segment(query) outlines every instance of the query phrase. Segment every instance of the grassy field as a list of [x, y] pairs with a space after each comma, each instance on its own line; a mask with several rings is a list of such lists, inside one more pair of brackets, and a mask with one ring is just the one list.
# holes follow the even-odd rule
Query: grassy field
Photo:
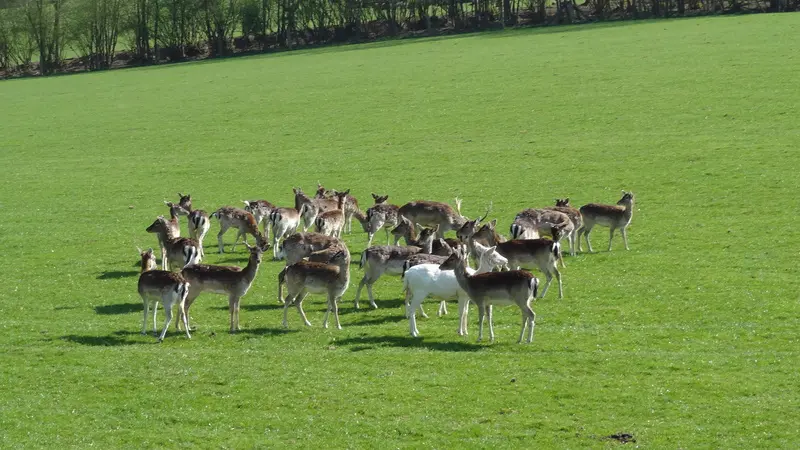
[[[783, 14], [551, 28], [346, 47], [256, 57], [0, 83], [1, 122], [0, 237], [5, 254], [1, 262], [0, 447], [141, 448], [187, 447], [578, 448], [619, 446], [609, 435], [626, 432], [647, 448], [796, 448], [800, 441], [799, 308], [791, 220], [798, 207], [798, 87], [800, 15]], [[321, 329], [324, 298], [310, 296], [305, 307], [314, 328], [306, 329], [293, 309], [287, 331], [281, 328], [282, 311], [276, 301], [276, 276], [282, 265], [267, 258], [241, 310], [242, 333], [229, 335], [227, 303], [222, 296], [202, 295], [191, 311], [197, 330], [190, 341], [171, 330], [163, 344], [142, 334], [136, 248], [158, 244], [145, 229], [178, 191], [191, 193], [197, 206], [209, 210], [256, 197], [291, 206], [293, 185], [312, 191], [318, 180], [329, 188], [350, 189], [366, 209], [372, 192], [390, 194], [390, 201], [464, 199], [464, 213], [474, 218], [490, 201], [504, 232], [518, 209], [550, 205], [554, 198], [569, 196], [575, 204], [617, 201], [623, 188], [638, 195], [626, 253], [619, 238], [608, 253], [606, 229], [593, 233], [595, 253], [566, 258], [563, 301], [554, 289], [533, 304], [538, 320], [533, 344], [516, 345], [521, 316], [514, 308], [497, 308], [495, 343], [477, 343], [477, 313], [470, 314], [470, 336], [458, 337], [455, 305], [446, 317], [435, 318], [435, 301], [425, 303], [432, 318], [419, 320], [420, 339], [409, 338], [398, 278], [384, 278], [375, 285], [380, 310], [353, 310], [352, 301], [361, 272], [355, 265], [342, 308], [343, 331]], [[218, 255], [213, 220], [206, 263], [245, 264], [246, 252]], [[356, 259], [366, 244], [365, 234], [345, 236]]]

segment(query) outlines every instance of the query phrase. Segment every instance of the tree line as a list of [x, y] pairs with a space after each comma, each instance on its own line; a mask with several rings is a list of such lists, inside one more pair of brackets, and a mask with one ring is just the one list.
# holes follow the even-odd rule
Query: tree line
[[28, 74], [50, 74], [71, 69], [98, 70], [111, 68], [115, 64], [149, 64], [199, 57], [217, 57], [245, 51], [267, 51], [339, 42], [353, 42], [391, 36], [484, 29], [506, 26], [573, 23], [601, 20], [628, 19], [745, 12], [794, 11], [800, 7], [800, 0], [586, 0], [583, 4], [573, 0], [0, 0], [0, 77]]

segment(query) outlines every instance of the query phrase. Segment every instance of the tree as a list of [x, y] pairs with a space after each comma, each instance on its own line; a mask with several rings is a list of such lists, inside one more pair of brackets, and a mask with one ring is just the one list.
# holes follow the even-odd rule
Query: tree
[[202, 15], [205, 26], [205, 33], [207, 38], [209, 50], [214, 56], [221, 56], [227, 54], [235, 27], [239, 20], [241, 10], [239, 0], [202, 0]]
[[103, 69], [109, 68], [113, 62], [120, 29], [123, 5], [123, 0], [76, 0], [70, 25], [70, 41], [73, 48], [79, 55], [87, 59], [90, 70]]
[[63, 53], [65, 41], [65, 35], [63, 31], [63, 18], [66, 0], [28, 0], [24, 6], [28, 27], [28, 31], [31, 41], [35, 42], [39, 52], [39, 58], [40, 70], [42, 74], [50, 74], [60, 67], [63, 59]]

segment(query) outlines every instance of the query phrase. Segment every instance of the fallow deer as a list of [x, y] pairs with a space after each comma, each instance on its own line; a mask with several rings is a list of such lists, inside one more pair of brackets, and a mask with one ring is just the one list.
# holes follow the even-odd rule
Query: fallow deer
[[227, 206], [220, 208], [210, 215], [219, 220], [220, 226], [220, 230], [217, 236], [218, 238], [219, 253], [224, 253], [223, 235], [231, 228], [237, 228], [238, 232], [231, 249], [231, 252], [235, 252], [235, 246], [239, 239], [247, 233], [252, 235], [256, 240], [256, 246], [265, 247], [266, 239], [259, 229], [256, 221], [252, 213], [239, 208]]
[[297, 209], [291, 208], [280, 207], [273, 209], [269, 216], [269, 220], [273, 233], [273, 260], [279, 260], [278, 251], [280, 247], [280, 240], [287, 238], [296, 232], [300, 222], [300, 214]]
[[[264, 243], [264, 247], [257, 245], [253, 247], [245, 244], [249, 251], [248, 264], [243, 268], [236, 266], [225, 266], [198, 264], [186, 266], [182, 271], [182, 275], [190, 283], [189, 292], [186, 301], [186, 314], [188, 314], [189, 308], [200, 294], [206, 292], [216, 294], [227, 295], [229, 302], [230, 324], [230, 332], [234, 333], [241, 329], [239, 322], [239, 307], [241, 298], [247, 293], [252, 284], [262, 260], [262, 255], [269, 247], [270, 243]], [[188, 319], [186, 323], [188, 332]]]
[[[295, 209], [301, 213], [301, 218], [303, 222], [303, 231], [306, 232], [313, 225], [317, 215], [324, 212], [334, 210], [338, 208], [338, 204], [337, 200], [331, 199], [324, 197], [317, 197], [313, 198], [309, 197], [299, 188], [292, 188], [295, 195]], [[311, 207], [303, 208], [306, 204]], [[323, 192], [325, 188], [321, 188]]]
[[284, 240], [278, 253], [278, 259], [286, 258], [286, 265], [292, 265], [315, 252], [335, 246], [344, 246], [344, 242], [337, 238], [313, 232], [302, 232], [293, 234]]
[[566, 213], [550, 208], [534, 209], [533, 208], [524, 210], [517, 214], [510, 228], [511, 234], [513, 239], [530, 239], [544, 236], [548, 236], [552, 237], [552, 228], [558, 228], [561, 232], [561, 237], [567, 237], [570, 245], [570, 254], [574, 256], [576, 230], [574, 221]]
[[[345, 223], [347, 234], [352, 233], [352, 220], [357, 213], [361, 214], [357, 199], [353, 196], [347, 193], [345, 200], [343, 211], [344, 211], [344, 225]], [[334, 199], [336, 190], [326, 190], [318, 181], [318, 189], [315, 198], [323, 198]], [[363, 220], [362, 225], [363, 227]]]
[[[372, 246], [372, 241], [376, 232], [382, 228], [385, 230], [387, 237], [387, 246], [390, 242], [389, 231], [398, 225], [399, 217], [398, 211], [400, 206], [385, 203], [389, 195], [379, 196], [372, 192], [371, 194], [376, 204], [367, 209], [366, 216], [369, 223], [367, 231], [368, 235], [368, 240], [367, 247]], [[397, 245], [397, 240], [395, 240], [394, 245]]]
[[338, 192], [334, 191], [334, 195], [337, 199], [338, 205], [337, 209], [318, 214], [315, 220], [316, 232], [330, 236], [340, 238], [345, 224], [345, 200], [350, 191], [349, 189], [344, 192]]
[[179, 200], [179, 204], [184, 210], [188, 211], [188, 231], [189, 237], [196, 240], [199, 246], [202, 258], [204, 255], [204, 249], [203, 245], [204, 239], [210, 228], [210, 221], [209, 216], [206, 211], [192, 209], [192, 201], [190, 193], [185, 196], [178, 192]]
[[270, 213], [276, 208], [274, 204], [265, 200], [241, 200], [245, 205], [244, 209], [252, 214], [257, 224], [264, 222], [264, 228], [263, 235], [268, 238], [271, 230], [271, 223], [269, 219]]
[[564, 199], [555, 199], [555, 206], [544, 208], [560, 212], [566, 214], [572, 223], [572, 231], [568, 237], [570, 245], [570, 254], [574, 256], [577, 249], [577, 232], [582, 226], [583, 221], [579, 209], [575, 208], [570, 205], [570, 201], [569, 197]]
[[439, 268], [443, 270], [454, 270], [456, 279], [460, 287], [477, 307], [479, 314], [479, 332], [478, 341], [481, 341], [483, 334], [483, 323], [488, 309], [490, 342], [494, 340], [491, 305], [517, 304], [522, 313], [522, 326], [518, 342], [522, 342], [526, 329], [529, 325], [528, 343], [532, 342], [535, 319], [535, 315], [530, 305], [532, 299], [536, 297], [538, 286], [538, 279], [530, 272], [523, 270], [493, 272], [471, 275], [467, 272], [467, 251], [455, 251]]
[[613, 235], [616, 229], [620, 229], [626, 250], [629, 250], [627, 238], [627, 228], [631, 222], [635, 198], [632, 192], [622, 191], [623, 195], [616, 205], [612, 205], [592, 203], [582, 206], [580, 210], [583, 221], [583, 226], [578, 232], [578, 250], [582, 252], [580, 238], [581, 234], [585, 235], [586, 240], [589, 252], [593, 252], [589, 239], [589, 235], [593, 227], [597, 225], [605, 226], [610, 228], [608, 251], [611, 251]]
[[163, 329], [159, 337], [159, 341], [163, 341], [167, 330], [172, 319], [172, 307], [177, 304], [179, 308], [179, 316], [178, 321], [183, 321], [186, 328], [186, 337], [191, 339], [185, 306], [190, 286], [189, 282], [180, 274], [162, 270], [155, 270], [156, 263], [152, 247], [146, 251], [139, 251], [142, 262], [142, 270], [138, 282], [138, 292], [143, 302], [143, 315], [142, 334], [147, 335], [147, 324], [149, 309], [152, 304], [153, 316], [153, 330], [157, 336], [157, 330], [156, 317], [158, 302], [162, 302], [165, 312], [166, 318]]
[[150, 226], [146, 228], [146, 232], [156, 234], [160, 244], [165, 250], [162, 261], [162, 270], [169, 270], [173, 267], [182, 268], [187, 265], [199, 263], [201, 259], [201, 254], [199, 245], [194, 239], [177, 237], [173, 235], [164, 216], [159, 216]]
[[[398, 225], [390, 232], [394, 237], [396, 246], [401, 238], [405, 240], [406, 245], [412, 245], [419, 246], [417, 243], [417, 230], [423, 227], [419, 224], [413, 224], [410, 220], [405, 217], [400, 217]], [[452, 249], [462, 244], [456, 239], [450, 238], [438, 238], [433, 240], [433, 246], [430, 253], [434, 255], [448, 256], [452, 253]], [[438, 225], [433, 227], [438, 231]]]
[[[399, 208], [398, 214], [409, 219], [413, 223], [418, 223], [425, 226], [429, 226], [440, 225], [436, 237], [443, 238], [445, 233], [451, 230], [455, 231], [462, 227], [468, 219], [461, 215], [461, 199], [455, 198], [456, 208], [455, 210], [448, 204], [440, 202], [420, 200], [407, 203]], [[491, 203], [485, 216], [491, 211]]]
[[370, 304], [373, 308], [377, 308], [372, 290], [372, 285], [385, 273], [392, 275], [401, 275], [403, 268], [403, 264], [408, 257], [421, 252], [430, 253], [436, 230], [432, 228], [425, 228], [421, 231], [418, 243], [421, 246], [373, 246], [364, 250], [361, 255], [360, 266], [365, 272], [357, 290], [354, 302], [355, 309], [359, 309], [359, 301], [362, 288], [366, 285]]
[[348, 249], [344, 246], [330, 256], [328, 262], [320, 262], [300, 261], [284, 268], [278, 276], [279, 292], [279, 298], [282, 294], [280, 288], [285, 281], [287, 288], [287, 295], [284, 301], [283, 327], [288, 329], [288, 321], [287, 316], [289, 307], [293, 304], [297, 307], [298, 311], [306, 326], [311, 326], [302, 307], [302, 302], [309, 293], [327, 293], [327, 307], [322, 326], [327, 329], [329, 314], [332, 310], [337, 328], [341, 329], [338, 312], [338, 303], [349, 286], [350, 274], [350, 255]]

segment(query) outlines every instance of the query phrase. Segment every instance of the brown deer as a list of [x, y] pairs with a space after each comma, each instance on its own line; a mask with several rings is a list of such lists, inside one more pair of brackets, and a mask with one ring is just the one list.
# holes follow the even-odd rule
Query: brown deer
[[[247, 244], [243, 244], [249, 249], [249, 258], [248, 263], [245, 267], [196, 264], [185, 267], [182, 271], [182, 275], [190, 284], [189, 291], [186, 301], [186, 314], [197, 297], [204, 292], [224, 295], [228, 295], [230, 318], [230, 332], [234, 333], [241, 329], [239, 322], [239, 306], [241, 298], [247, 293], [252, 284], [262, 260], [262, 255], [269, 247], [270, 243], [264, 243], [264, 247], [258, 245], [251, 247]], [[188, 331], [188, 319], [185, 323]]]
[[177, 237], [173, 235], [166, 219], [162, 216], [158, 216], [156, 220], [146, 229], [147, 232], [156, 234], [160, 245], [163, 249], [162, 258], [162, 270], [169, 270], [173, 267], [181, 268], [189, 264], [199, 263], [201, 259], [201, 254], [199, 245], [194, 239]]
[[183, 321], [186, 326], [186, 338], [191, 338], [185, 306], [190, 286], [189, 282], [180, 274], [162, 270], [155, 270], [156, 263], [152, 247], [146, 251], [139, 250], [142, 263], [142, 270], [138, 282], [138, 292], [143, 302], [143, 313], [142, 334], [147, 335], [147, 322], [149, 310], [152, 304], [153, 318], [153, 330], [158, 336], [156, 321], [158, 302], [161, 301], [165, 310], [166, 320], [159, 338], [160, 343], [164, 338], [172, 318], [172, 307], [177, 304], [179, 308], [179, 322]]
[[350, 191], [349, 188], [347, 191], [341, 192], [334, 191], [334, 195], [338, 203], [337, 209], [318, 214], [315, 220], [316, 232], [334, 237], [341, 238], [341, 234], [345, 224], [345, 200]]
[[[372, 241], [376, 232], [382, 228], [385, 230], [387, 238], [387, 246], [390, 242], [389, 231], [398, 225], [399, 217], [398, 211], [400, 206], [385, 203], [389, 195], [380, 196], [372, 193], [375, 204], [366, 211], [366, 218], [369, 224], [367, 229], [368, 237], [367, 247], [372, 246]], [[397, 240], [395, 240], [394, 245], [397, 245]]]
[[235, 252], [235, 246], [239, 239], [247, 234], [251, 234], [256, 240], [256, 246], [264, 248], [266, 243], [266, 239], [259, 229], [253, 214], [240, 208], [226, 206], [220, 208], [210, 216], [219, 219], [220, 227], [220, 231], [217, 235], [218, 239], [219, 253], [224, 253], [223, 235], [231, 228], [235, 228], [239, 230], [231, 249], [231, 252]]
[[278, 259], [286, 258], [286, 265], [292, 265], [318, 251], [335, 246], [345, 246], [344, 242], [337, 238], [313, 232], [302, 232], [293, 234], [284, 240], [278, 253]]
[[[303, 222], [303, 231], [306, 232], [314, 223], [317, 215], [324, 212], [334, 210], [338, 208], [338, 201], [324, 197], [325, 188], [318, 189], [317, 196], [313, 198], [309, 197], [299, 188], [292, 188], [295, 195], [295, 209], [301, 213], [301, 218]], [[321, 189], [322, 193], [323, 197], [319, 197]], [[309, 205], [310, 207], [303, 208], [304, 205]]]
[[[443, 238], [445, 233], [451, 230], [456, 231], [461, 228], [468, 219], [460, 214], [461, 199], [455, 198], [456, 207], [455, 211], [449, 204], [439, 202], [422, 200], [409, 202], [399, 208], [398, 214], [409, 219], [413, 223], [418, 223], [425, 226], [430, 226], [439, 225], [437, 237]], [[492, 208], [491, 203], [484, 218], [488, 215]]]
[[269, 214], [277, 207], [273, 204], [265, 200], [242, 200], [245, 205], [244, 210], [252, 213], [257, 224], [264, 222], [264, 230], [263, 235], [268, 238], [271, 230], [271, 223], [269, 220]]
[[580, 212], [583, 220], [583, 225], [577, 234], [578, 240], [578, 250], [582, 252], [580, 238], [581, 234], [585, 235], [586, 240], [589, 252], [593, 252], [589, 238], [589, 234], [595, 225], [605, 226], [610, 228], [608, 251], [611, 251], [614, 232], [617, 228], [621, 232], [626, 250], [629, 250], [627, 238], [627, 228], [631, 222], [635, 200], [633, 192], [622, 191], [624, 196], [614, 205], [592, 203], [585, 205], [580, 208]]
[[178, 192], [179, 200], [179, 205], [186, 211], [188, 211], [188, 231], [189, 237], [196, 240], [199, 246], [201, 254], [204, 258], [204, 249], [203, 245], [204, 239], [210, 228], [210, 223], [209, 216], [206, 211], [192, 209], [192, 201], [190, 193], [185, 196]]

